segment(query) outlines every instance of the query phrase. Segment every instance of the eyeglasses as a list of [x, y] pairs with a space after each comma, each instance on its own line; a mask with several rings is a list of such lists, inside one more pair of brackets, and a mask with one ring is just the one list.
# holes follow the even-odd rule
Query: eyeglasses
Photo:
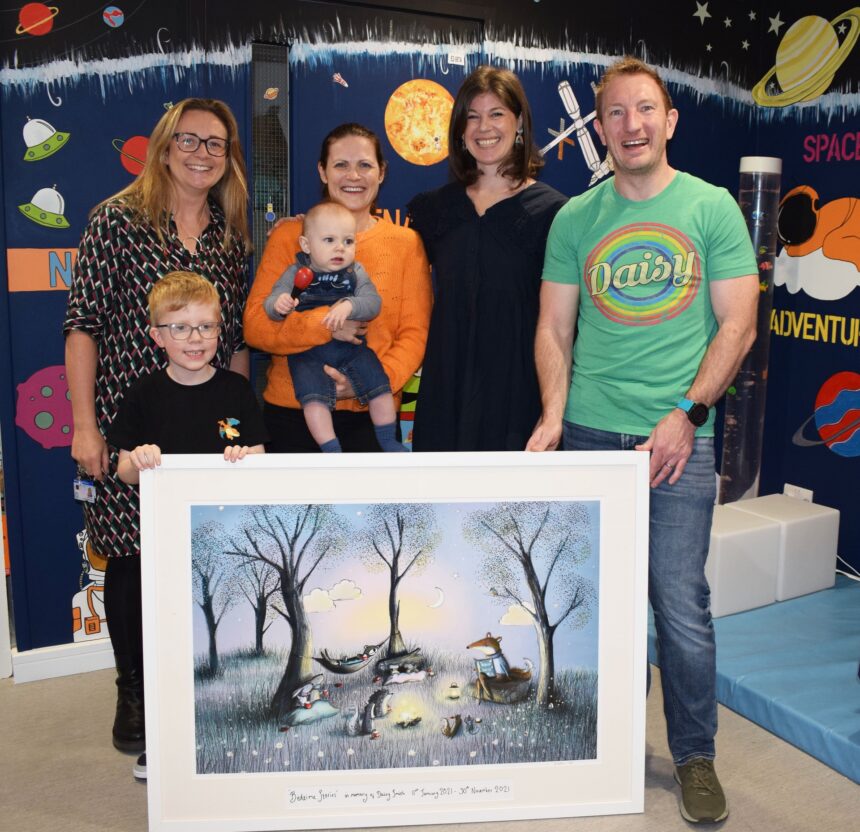
[[180, 151], [188, 153], [196, 152], [202, 142], [204, 145], [208, 154], [217, 157], [222, 157], [226, 155], [230, 144], [230, 140], [217, 137], [210, 137], [205, 139], [193, 133], [181, 132], [173, 133], [173, 137]]
[[169, 329], [171, 336], [177, 340], [188, 340], [191, 336], [192, 332], [197, 331], [202, 338], [209, 340], [218, 337], [222, 324], [219, 322], [206, 322], [199, 325], [194, 326], [184, 323], [175, 323], [156, 325], [156, 328], [165, 328]]

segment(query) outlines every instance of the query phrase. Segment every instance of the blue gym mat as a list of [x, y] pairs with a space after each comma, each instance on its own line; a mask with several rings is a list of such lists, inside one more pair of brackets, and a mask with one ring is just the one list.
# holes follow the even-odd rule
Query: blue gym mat
[[[860, 784], [860, 680], [857, 673], [860, 660], [860, 583], [838, 575], [835, 588], [714, 620], [717, 643], [717, 697], [719, 702], [800, 748]], [[653, 623], [649, 623], [649, 660], [659, 665]]]

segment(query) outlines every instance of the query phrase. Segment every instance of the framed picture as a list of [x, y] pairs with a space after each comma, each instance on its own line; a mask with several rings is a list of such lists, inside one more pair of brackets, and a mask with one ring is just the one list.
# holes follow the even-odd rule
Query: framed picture
[[300, 830], [543, 818], [642, 812], [644, 783], [648, 498], [647, 455], [632, 452], [564, 453], [254, 456], [232, 465], [215, 456], [166, 456], [160, 469], [141, 476], [141, 506], [149, 820], [150, 830]]

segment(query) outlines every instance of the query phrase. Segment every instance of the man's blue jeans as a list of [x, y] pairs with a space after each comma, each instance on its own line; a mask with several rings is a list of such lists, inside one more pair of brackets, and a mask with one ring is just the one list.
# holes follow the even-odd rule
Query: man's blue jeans
[[[697, 757], [713, 759], [715, 755], [714, 737], [717, 729], [716, 697], [715, 642], [709, 603], [710, 591], [704, 575], [716, 490], [713, 443], [712, 438], [697, 438], [690, 458], [680, 479], [672, 486], [666, 480], [650, 492], [649, 558], [649, 598], [654, 614], [669, 744], [675, 765], [681, 765]], [[564, 422], [563, 444], [564, 450], [631, 450], [648, 437], [602, 431]]]

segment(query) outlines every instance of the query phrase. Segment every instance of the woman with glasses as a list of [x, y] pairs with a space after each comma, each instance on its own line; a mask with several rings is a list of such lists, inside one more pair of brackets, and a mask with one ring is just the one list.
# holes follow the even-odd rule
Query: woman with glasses
[[74, 420], [72, 452], [81, 477], [95, 482], [95, 500], [84, 504], [85, 524], [94, 549], [106, 558], [105, 607], [117, 668], [118, 701], [113, 731], [113, 744], [122, 751], [135, 752], [144, 749], [143, 680], [139, 548], [139, 507], [136, 487], [124, 484], [116, 475], [117, 450], [107, 445], [104, 439], [125, 389], [143, 375], [166, 365], [165, 356], [148, 334], [147, 292], [168, 272], [185, 271], [200, 273], [217, 288], [221, 309], [220, 332], [212, 364], [248, 375], [249, 359], [242, 333], [241, 316], [247, 290], [247, 253], [250, 243], [247, 222], [248, 189], [244, 161], [235, 118], [224, 102], [205, 99], [186, 99], [165, 112], [150, 136], [144, 169], [131, 184], [94, 208], [79, 248], [64, 326], [66, 341], [66, 369]]

